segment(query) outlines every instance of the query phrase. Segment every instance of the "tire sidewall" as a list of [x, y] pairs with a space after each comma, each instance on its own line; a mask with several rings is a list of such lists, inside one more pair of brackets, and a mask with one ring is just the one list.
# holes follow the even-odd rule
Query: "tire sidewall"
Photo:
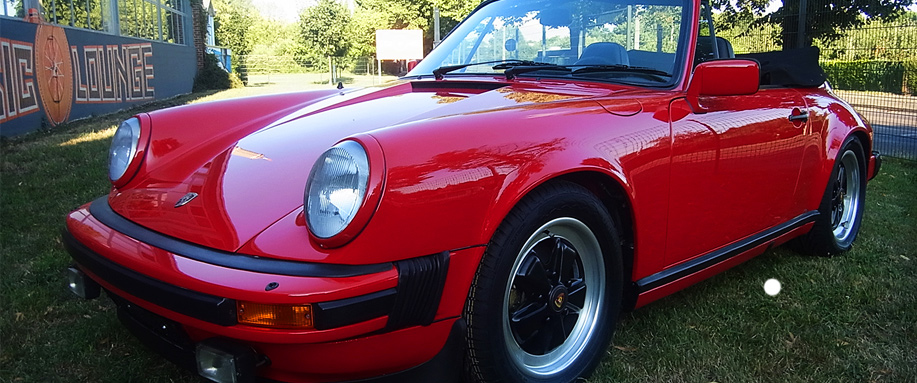
[[[819, 209], [819, 216], [811, 232], [810, 240], [814, 246], [813, 252], [819, 255], [832, 255], [848, 251], [852, 246], [859, 232], [865, 207], [866, 183], [866, 166], [863, 145], [857, 137], [851, 135], [847, 138], [836, 156]], [[856, 156], [859, 174], [859, 186], [858, 204], [859, 208], [854, 216], [850, 235], [845, 241], [839, 241], [835, 236], [831, 220], [832, 200], [832, 193], [843, 157], [849, 150]]]
[[[469, 346], [473, 353], [473, 367], [476, 380], [517, 382], [562, 381], [572, 381], [589, 373], [597, 366], [611, 338], [620, 308], [622, 286], [621, 255], [611, 218], [602, 204], [586, 190], [576, 185], [571, 184], [534, 192], [517, 206], [503, 223], [486, 250], [466, 308], [466, 319], [469, 323]], [[555, 219], [565, 217], [575, 218], [585, 224], [597, 238], [603, 254], [605, 269], [605, 301], [600, 304], [595, 330], [576, 361], [559, 373], [551, 375], [533, 375], [518, 366], [504, 344], [502, 316], [504, 293], [512, 274], [512, 270], [520, 251], [526, 242], [542, 225]]]

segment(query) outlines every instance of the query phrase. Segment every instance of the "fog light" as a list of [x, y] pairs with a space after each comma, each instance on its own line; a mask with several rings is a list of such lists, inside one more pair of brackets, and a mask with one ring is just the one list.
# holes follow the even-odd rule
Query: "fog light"
[[255, 372], [257, 361], [257, 357], [253, 350], [249, 347], [231, 342], [223, 339], [213, 338], [199, 343], [196, 348], [196, 358], [198, 373], [204, 377], [218, 383], [240, 383], [255, 382]]
[[100, 296], [100, 285], [94, 281], [76, 267], [68, 267], [68, 286], [71, 292], [80, 297], [86, 299], [94, 299]]

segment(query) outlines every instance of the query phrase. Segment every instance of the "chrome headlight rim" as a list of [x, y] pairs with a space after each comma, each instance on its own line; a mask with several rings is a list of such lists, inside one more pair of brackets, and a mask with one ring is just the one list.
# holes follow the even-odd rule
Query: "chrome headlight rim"
[[113, 136], [109, 150], [108, 169], [109, 180], [117, 187], [122, 186], [132, 179], [139, 167], [139, 163], [145, 151], [145, 143], [148, 138], [148, 134], [144, 130], [140, 115], [129, 118], [121, 123]]
[[[375, 139], [367, 134], [343, 139], [321, 154], [312, 167], [304, 191], [304, 204], [303, 208], [304, 220], [311, 239], [321, 247], [326, 248], [340, 247], [350, 242], [365, 228], [376, 209], [381, 198], [382, 186], [384, 182], [385, 165], [381, 147]], [[324, 162], [338, 150], [347, 151], [350, 155], [365, 159], [364, 174], [360, 175], [362, 182], [365, 186], [360, 196], [353, 204], [355, 208], [338, 229], [329, 231], [318, 228], [315, 215], [322, 203], [329, 203], [328, 198], [323, 201], [319, 200], [319, 191], [324, 189], [326, 198], [333, 192], [325, 187], [329, 184], [317, 184], [320, 171], [325, 171]], [[310, 200], [313, 205], [310, 209]]]

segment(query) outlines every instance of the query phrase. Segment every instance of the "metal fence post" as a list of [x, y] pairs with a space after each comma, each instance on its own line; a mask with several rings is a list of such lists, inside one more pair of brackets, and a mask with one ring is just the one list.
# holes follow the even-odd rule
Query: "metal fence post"
[[806, 32], [807, 4], [807, 0], [800, 0], [799, 9], [798, 21], [797, 34], [797, 47], [800, 48], [807, 46], [806, 41]]

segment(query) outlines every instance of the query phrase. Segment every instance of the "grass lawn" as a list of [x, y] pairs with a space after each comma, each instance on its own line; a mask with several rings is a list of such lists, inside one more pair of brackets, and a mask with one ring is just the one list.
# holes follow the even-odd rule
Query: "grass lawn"
[[[852, 252], [832, 258], [805, 257], [780, 247], [702, 283], [622, 317], [613, 344], [591, 382], [917, 382], [917, 163], [887, 158], [879, 177], [869, 184], [864, 226]], [[0, 360], [0, 382], [200, 382], [204, 379], [175, 367], [140, 344], [117, 322], [114, 307], [107, 299], [83, 301], [70, 294], [65, 285], [64, 269], [71, 263], [58, 238], [67, 212], [107, 192], [106, 158], [110, 138], [119, 122], [139, 111], [198, 101], [260, 93], [258, 87], [214, 93], [189, 95], [126, 112], [72, 123], [56, 129], [2, 142], [0, 149]], [[774, 297], [765, 294], [762, 285], [769, 278], [777, 278], [784, 288]]]

